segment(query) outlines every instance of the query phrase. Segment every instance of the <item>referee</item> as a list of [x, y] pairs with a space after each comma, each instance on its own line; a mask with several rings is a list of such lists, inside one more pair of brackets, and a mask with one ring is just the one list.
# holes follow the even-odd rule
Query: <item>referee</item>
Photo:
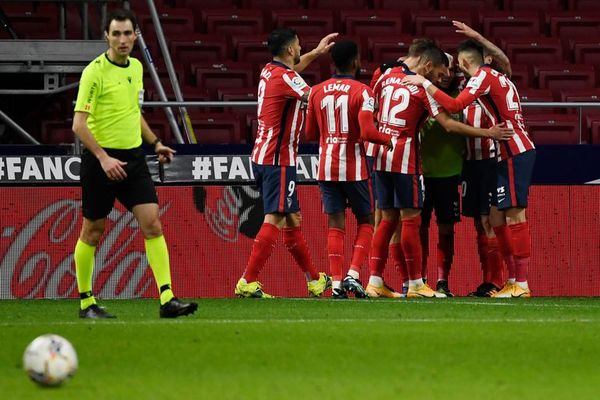
[[143, 233], [147, 257], [160, 292], [160, 318], [172, 318], [196, 312], [197, 303], [181, 303], [172, 293], [168, 250], [161, 227], [157, 195], [145, 161], [145, 151], [141, 148], [142, 140], [152, 144], [161, 163], [169, 162], [176, 151], [161, 143], [141, 115], [140, 109], [143, 98], [143, 68], [139, 60], [129, 57], [136, 39], [136, 19], [130, 11], [116, 10], [108, 15], [104, 33], [109, 46], [108, 51], [100, 55], [84, 69], [80, 82], [73, 122], [73, 130], [86, 148], [82, 156], [81, 174], [83, 225], [74, 253], [77, 281], [80, 298], [79, 318], [115, 318], [97, 304], [92, 292], [92, 283], [95, 250], [104, 231], [106, 218], [112, 209], [116, 198], [133, 213]]

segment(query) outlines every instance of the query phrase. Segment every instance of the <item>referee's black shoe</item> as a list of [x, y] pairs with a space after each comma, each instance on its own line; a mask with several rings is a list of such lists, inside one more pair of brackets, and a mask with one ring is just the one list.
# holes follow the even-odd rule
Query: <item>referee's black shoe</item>
[[166, 303], [160, 306], [160, 318], [176, 318], [180, 316], [184, 316], [192, 314], [197, 310], [198, 304], [193, 302], [187, 303], [182, 303], [178, 298], [174, 297]]
[[96, 304], [93, 304], [88, 307], [79, 311], [79, 318], [98, 319], [107, 319], [116, 318], [116, 316], [109, 313], [102, 307], [100, 307]]

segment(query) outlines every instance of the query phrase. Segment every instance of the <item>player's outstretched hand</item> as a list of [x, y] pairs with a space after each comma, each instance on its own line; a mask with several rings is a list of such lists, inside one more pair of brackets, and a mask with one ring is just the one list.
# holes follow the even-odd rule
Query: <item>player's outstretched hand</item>
[[331, 48], [331, 47], [336, 43], [332, 41], [340, 34], [336, 33], [332, 33], [322, 38], [318, 45], [314, 50], [318, 56], [324, 55], [324, 54], [328, 53]]
[[393, 151], [394, 147], [393, 141], [391, 139], [388, 144], [386, 146], [387, 151]]
[[455, 21], [452, 21], [453, 25], [457, 28], [455, 32], [463, 34], [466, 36], [472, 39], [479, 40], [480, 34], [476, 31], [466, 24], [462, 22], [453, 20]]
[[409, 75], [405, 76], [402, 80], [402, 84], [408, 85], [421, 86], [422, 86], [424, 82], [426, 79], [422, 76], [418, 74], [414, 74], [416, 75]]
[[158, 159], [161, 164], [168, 163], [173, 159], [173, 157], [176, 152], [175, 150], [169, 147], [164, 145], [160, 142], [155, 146], [155, 152], [158, 156]]
[[123, 167], [128, 164], [115, 158], [107, 156], [99, 160], [103, 169], [107, 176], [111, 180], [120, 181], [126, 179], [127, 175]]
[[513, 129], [507, 127], [505, 122], [495, 125], [487, 130], [490, 132], [490, 137], [496, 140], [501, 141], [505, 141], [510, 140], [515, 133]]

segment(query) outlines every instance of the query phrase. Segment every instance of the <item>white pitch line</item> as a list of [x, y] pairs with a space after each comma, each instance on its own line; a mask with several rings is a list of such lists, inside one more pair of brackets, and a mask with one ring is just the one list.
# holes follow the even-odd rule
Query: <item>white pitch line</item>
[[[494, 306], [500, 307], [504, 306], [523, 307], [521, 306], [534, 307], [547, 307], [570, 308], [600, 308], [600, 304], [582, 305], [584, 304], [554, 304], [532, 303], [527, 299], [501, 299], [486, 301], [455, 301], [452, 299], [415, 299], [416, 301], [412, 299], [401, 298], [394, 300], [365, 299], [350, 300], [348, 301], [369, 302], [393, 303], [397, 302], [401, 303], [424, 304], [430, 305], [431, 304], [471, 305]], [[313, 301], [342, 303], [346, 300], [332, 299], [292, 298], [277, 298], [281, 299], [299, 301]], [[254, 301], [263, 301], [257, 299], [251, 299]], [[270, 299], [264, 300], [265, 301], [271, 301]]]
[[23, 326], [40, 326], [44, 325], [57, 326], [78, 326], [95, 325], [100, 326], [104, 325], [108, 326], [113, 325], [165, 325], [169, 324], [194, 325], [194, 324], [205, 325], [242, 324], [264, 324], [268, 323], [287, 324], [312, 323], [322, 323], [326, 324], [339, 323], [362, 323], [366, 322], [379, 323], [437, 323], [441, 322], [462, 323], [579, 323], [600, 323], [600, 320], [586, 319], [576, 319], [536, 318], [537, 319], [517, 318], [501, 318], [479, 319], [453, 318], [407, 318], [385, 319], [362, 319], [358, 318], [328, 319], [318, 318], [320, 319], [202, 319], [168, 320], [126, 321], [110, 321], [106, 320], [100, 321], [58, 321], [42, 323], [38, 322], [4, 322], [0, 323], [0, 327]]

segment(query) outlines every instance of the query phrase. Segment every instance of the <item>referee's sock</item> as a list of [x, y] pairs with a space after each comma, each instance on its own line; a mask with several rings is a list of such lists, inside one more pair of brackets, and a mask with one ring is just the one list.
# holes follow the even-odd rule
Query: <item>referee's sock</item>
[[145, 239], [144, 243], [146, 251], [147, 258], [153, 273], [156, 282], [160, 292], [160, 304], [162, 305], [166, 303], [174, 297], [174, 295], [171, 289], [171, 281], [169, 255], [164, 235], [163, 235], [150, 239]]
[[75, 247], [74, 257], [76, 269], [76, 275], [78, 290], [80, 294], [80, 307], [82, 310], [96, 303], [96, 301], [92, 293], [92, 281], [94, 265], [94, 258], [96, 247], [88, 244], [79, 239]]

